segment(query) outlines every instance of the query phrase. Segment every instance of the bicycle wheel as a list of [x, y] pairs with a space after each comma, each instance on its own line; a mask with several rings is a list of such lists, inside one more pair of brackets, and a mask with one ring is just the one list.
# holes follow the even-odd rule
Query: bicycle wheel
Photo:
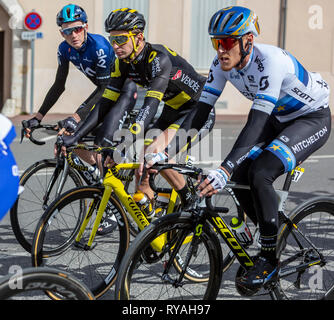
[[[279, 234], [278, 245], [278, 249], [282, 265], [280, 279], [280, 287], [283, 294], [284, 298], [300, 300], [318, 299], [324, 295], [330, 288], [334, 282], [334, 200], [330, 198], [318, 197], [308, 201], [295, 209], [291, 214], [291, 220], [306, 237], [315, 247], [314, 249], [294, 228], [283, 226]], [[288, 271], [303, 266], [303, 264], [307, 266], [300, 272], [297, 271], [289, 275]], [[290, 262], [285, 266], [286, 261]]]
[[[134, 240], [122, 261], [116, 283], [115, 292], [116, 299], [125, 300], [158, 299], [156, 300], [202, 299], [209, 300], [217, 297], [220, 286], [222, 274], [222, 254], [217, 236], [207, 224], [203, 226], [200, 238], [201, 240], [197, 249], [190, 257], [189, 267], [193, 270], [200, 273], [204, 272], [209, 273], [208, 282], [194, 282], [184, 277], [180, 279], [180, 272], [173, 267], [173, 251], [176, 250], [179, 240], [181, 245], [177, 252], [186, 262], [185, 258], [189, 252], [191, 241], [193, 234], [195, 225], [191, 213], [174, 213], [165, 216], [153, 222], [141, 232]], [[160, 237], [166, 238], [166, 243], [162, 252], [155, 252], [151, 246], [151, 242]], [[201, 254], [197, 254], [200, 250]]]
[[[114, 213], [118, 223], [118, 227], [111, 233], [102, 236], [96, 235], [93, 243], [91, 247], [86, 246], [94, 223], [96, 214], [104, 191], [103, 187], [89, 187], [87, 186], [73, 189], [62, 195], [61, 198], [53, 202], [44, 213], [37, 227], [34, 238], [32, 252], [32, 260], [33, 266], [40, 266], [42, 265], [52, 267], [69, 272], [74, 275], [81, 281], [87, 285], [93, 293], [95, 297], [99, 297], [107, 291], [114, 282], [119, 266], [121, 260], [128, 247], [129, 241], [129, 233], [127, 221], [124, 210], [112, 194], [105, 210]], [[80, 242], [76, 241], [82, 222], [88, 212], [91, 218], [88, 223], [82, 235]]]
[[[25, 189], [21, 195], [20, 195], [10, 211], [10, 218], [12, 229], [17, 240], [24, 249], [30, 253], [31, 251], [32, 239], [38, 222], [47, 206], [43, 205], [47, 188], [55, 171], [57, 160], [55, 159], [46, 159], [37, 162], [24, 171], [20, 180], [20, 185], [24, 186]], [[82, 186], [81, 178], [75, 170], [69, 167], [69, 173], [64, 185], [63, 190], [64, 192], [72, 188]], [[59, 175], [51, 191], [47, 204], [50, 204], [55, 198], [55, 194], [60, 182], [60, 175]]]
[[60, 296], [65, 300], [94, 300], [94, 296], [86, 286], [77, 280], [74, 276], [62, 271], [52, 268], [45, 268], [41, 267], [39, 268], [29, 268], [23, 269], [14, 275], [13, 274], [9, 274], [0, 280], [0, 300], [9, 299], [32, 299], [37, 297], [40, 300], [47, 297], [44, 293], [46, 289]]

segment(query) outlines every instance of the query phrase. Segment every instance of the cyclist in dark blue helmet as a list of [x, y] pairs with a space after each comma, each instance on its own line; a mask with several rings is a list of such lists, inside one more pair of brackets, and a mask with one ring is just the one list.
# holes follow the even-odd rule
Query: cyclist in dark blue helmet
[[[101, 35], [88, 33], [88, 19], [85, 11], [77, 5], [70, 4], [63, 7], [57, 15], [56, 20], [57, 24], [60, 28], [60, 32], [65, 40], [58, 46], [58, 67], [54, 84], [49, 90], [40, 109], [36, 115], [28, 121], [28, 127], [26, 130], [26, 136], [29, 137], [30, 129], [37, 127], [43, 118], [56, 102], [65, 89], [65, 83], [68, 75], [70, 62], [90, 80], [96, 85], [96, 89], [82, 104], [73, 115], [67, 118], [62, 121], [62, 129], [59, 134], [65, 133], [67, 135], [72, 134], [77, 128], [80, 121], [85, 119], [91, 110], [94, 108], [105, 122], [113, 122], [114, 126], [121, 128], [123, 120], [127, 113], [133, 109], [135, 105], [137, 96], [137, 89], [135, 83], [130, 80], [126, 81], [120, 90], [118, 95], [111, 96], [106, 94], [114, 64], [115, 54], [108, 40]], [[77, 152], [79, 156], [93, 166], [96, 166], [96, 159], [93, 153]], [[103, 123], [97, 130], [95, 127], [93, 133], [98, 140], [105, 136]], [[117, 223], [110, 220], [107, 224], [108, 228], [104, 229], [111, 230]]]
[[[74, 4], [70, 4], [63, 7], [57, 15], [56, 20], [57, 24], [60, 28], [60, 32], [65, 40], [58, 46], [58, 67], [54, 83], [48, 92], [38, 112], [32, 119], [28, 120], [28, 127], [25, 132], [28, 138], [31, 129], [39, 125], [41, 121], [46, 114], [53, 106], [64, 91], [69, 69], [70, 62], [90, 80], [96, 85], [96, 89], [81, 105], [72, 116], [62, 121], [63, 128], [69, 133], [74, 132], [78, 124], [81, 120], [85, 119], [92, 107], [99, 102], [110, 81], [110, 75], [115, 58], [115, 54], [107, 39], [101, 35], [88, 33], [88, 20], [86, 12], [79, 6]], [[119, 111], [123, 116], [124, 111], [130, 106], [132, 110], [135, 103], [136, 91], [136, 85], [130, 81], [124, 85], [122, 92], [128, 94], [123, 97], [123, 101], [118, 104]]]
[[19, 189], [19, 177], [18, 170], [15, 159], [11, 151], [9, 146], [16, 136], [15, 129], [10, 120], [1, 114], [0, 115], [0, 192], [1, 196], [0, 207], [0, 220], [2, 219], [16, 201]]

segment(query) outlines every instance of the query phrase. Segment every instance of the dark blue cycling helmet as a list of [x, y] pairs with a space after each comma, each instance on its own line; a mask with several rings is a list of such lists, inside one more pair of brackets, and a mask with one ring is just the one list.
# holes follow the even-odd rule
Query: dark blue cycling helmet
[[225, 36], [234, 36], [239, 37], [251, 32], [254, 36], [258, 36], [260, 33], [260, 29], [257, 15], [251, 10], [247, 8], [238, 6], [232, 6], [230, 7], [224, 8], [216, 12], [212, 17], [210, 21], [208, 29], [209, 35], [214, 37]]
[[86, 13], [80, 6], [72, 4], [71, 4], [64, 6], [57, 15], [56, 21], [58, 26], [61, 27], [62, 24], [65, 23], [69, 22], [82, 21], [83, 23], [87, 23], [88, 21], [87, 15]]

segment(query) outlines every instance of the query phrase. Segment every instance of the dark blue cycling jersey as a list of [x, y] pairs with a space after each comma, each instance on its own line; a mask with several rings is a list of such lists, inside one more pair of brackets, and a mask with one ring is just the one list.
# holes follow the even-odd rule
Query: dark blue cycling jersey
[[111, 72], [110, 68], [113, 64], [115, 59], [115, 54], [108, 40], [104, 37], [102, 35], [87, 33], [87, 41], [78, 51], [72, 47], [65, 41], [60, 44], [58, 50], [58, 61], [60, 66], [67, 66], [70, 61], [93, 82], [96, 86], [109, 82]]

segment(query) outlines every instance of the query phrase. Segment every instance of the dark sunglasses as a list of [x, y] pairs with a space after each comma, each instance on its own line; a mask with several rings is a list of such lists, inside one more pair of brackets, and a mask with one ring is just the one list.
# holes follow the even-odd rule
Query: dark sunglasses
[[63, 29], [59, 30], [66, 35], [71, 35], [73, 32], [78, 33], [82, 31], [85, 27], [87, 25], [83, 24], [85, 25], [77, 26]]
[[240, 38], [241, 37], [225, 37], [223, 38], [211, 38], [211, 41], [213, 46], [215, 50], [218, 50], [219, 46], [220, 46], [224, 47], [222, 48], [228, 51], [232, 49], [236, 44]]

